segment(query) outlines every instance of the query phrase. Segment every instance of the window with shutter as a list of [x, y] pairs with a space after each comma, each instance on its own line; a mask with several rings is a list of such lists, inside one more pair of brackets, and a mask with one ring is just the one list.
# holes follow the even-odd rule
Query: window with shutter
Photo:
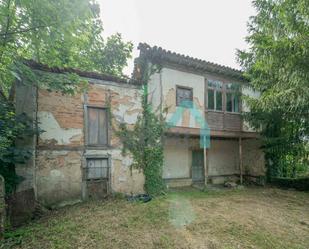
[[87, 144], [90, 145], [99, 145], [103, 146], [108, 145], [108, 128], [107, 111], [105, 108], [89, 107], [87, 107]]

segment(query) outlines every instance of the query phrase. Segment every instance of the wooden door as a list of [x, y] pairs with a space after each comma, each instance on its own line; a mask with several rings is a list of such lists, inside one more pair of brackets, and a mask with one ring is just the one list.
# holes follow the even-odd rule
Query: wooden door
[[196, 151], [192, 151], [192, 180], [194, 183], [199, 182], [204, 182], [205, 177], [204, 172], [204, 159], [203, 150], [194, 150]]

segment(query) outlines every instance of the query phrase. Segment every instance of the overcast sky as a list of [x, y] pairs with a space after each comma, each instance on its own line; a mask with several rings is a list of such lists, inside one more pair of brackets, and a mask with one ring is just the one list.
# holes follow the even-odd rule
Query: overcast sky
[[[104, 35], [108, 36], [117, 32], [121, 33], [124, 39], [133, 42], [135, 47], [134, 53], [134, 57], [138, 56], [138, 52], [136, 48], [139, 42], [145, 42], [152, 46], [157, 45], [169, 50], [191, 56], [236, 68], [240, 68], [237, 63], [235, 54], [237, 48], [242, 49], [247, 48], [244, 38], [247, 34], [247, 28], [246, 24], [250, 15], [255, 14], [250, 0], [99, 0], [101, 7], [101, 12], [104, 28]], [[129, 67], [125, 69], [125, 74], [131, 74], [133, 62], [131, 59]]]

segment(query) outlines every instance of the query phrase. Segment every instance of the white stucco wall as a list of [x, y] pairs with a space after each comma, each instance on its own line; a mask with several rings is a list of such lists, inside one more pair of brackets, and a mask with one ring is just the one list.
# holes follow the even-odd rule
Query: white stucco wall
[[220, 140], [212, 139], [210, 148], [208, 152], [208, 168], [209, 176], [224, 175], [230, 175], [234, 174], [239, 173], [239, 151], [238, 153], [239, 147], [237, 140]]
[[180, 138], [168, 138], [165, 143], [164, 148], [164, 158], [163, 177], [164, 179], [175, 178], [189, 178], [191, 174], [192, 154], [189, 149], [189, 145], [185, 141]]

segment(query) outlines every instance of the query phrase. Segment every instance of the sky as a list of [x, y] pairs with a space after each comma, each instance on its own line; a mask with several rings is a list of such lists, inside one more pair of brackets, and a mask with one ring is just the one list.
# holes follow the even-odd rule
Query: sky
[[[134, 45], [133, 58], [138, 57], [137, 45], [141, 42], [145, 42], [152, 46], [156, 45], [169, 50], [201, 59], [239, 69], [236, 58], [236, 49], [246, 49], [247, 45], [244, 38], [247, 36], [247, 23], [249, 19], [255, 12], [250, 0], [97, 0], [100, 4], [105, 37], [109, 36], [117, 32], [121, 33], [125, 41], [132, 41]], [[133, 59], [129, 63], [128, 67], [124, 69], [125, 74], [130, 75], [133, 67]]]

